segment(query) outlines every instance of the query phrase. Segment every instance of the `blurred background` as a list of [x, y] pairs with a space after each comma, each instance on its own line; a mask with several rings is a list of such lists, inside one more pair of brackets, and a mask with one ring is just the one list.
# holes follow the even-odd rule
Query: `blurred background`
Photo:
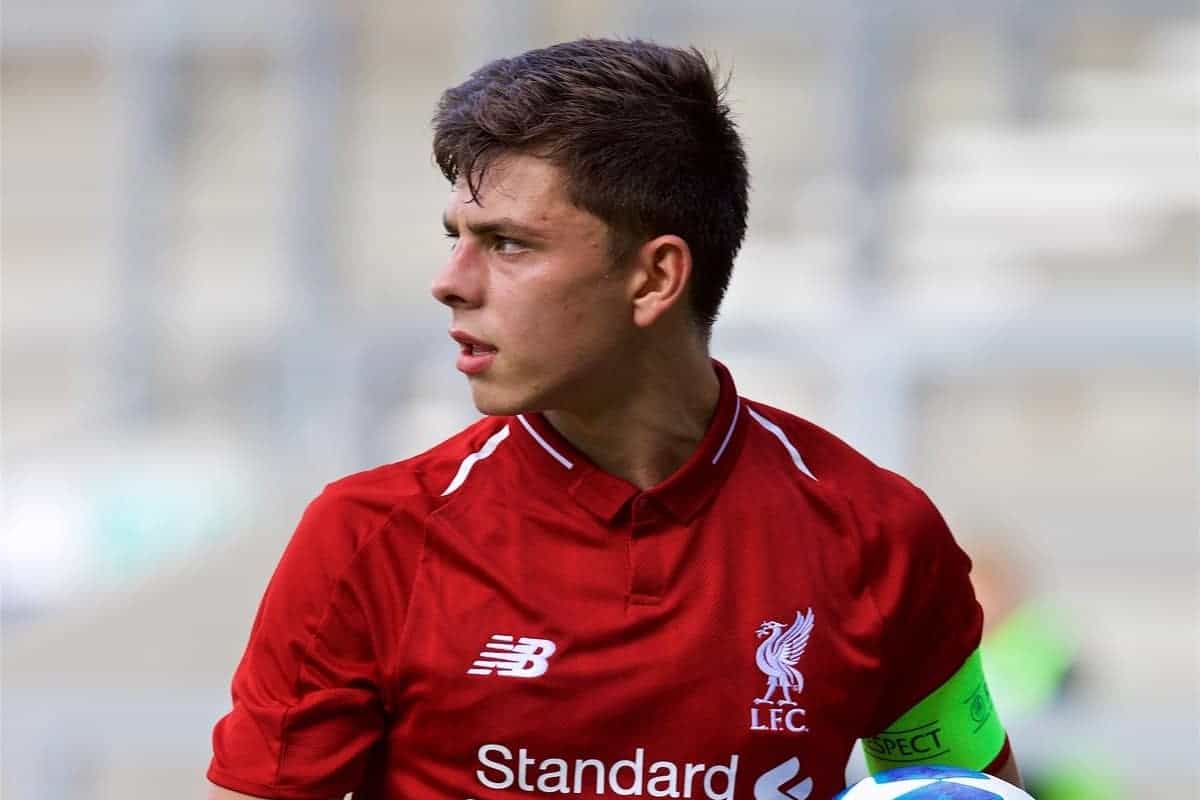
[[842, 435], [874, 459], [909, 475], [930, 493], [976, 561], [996, 700], [1039, 798], [1178, 798], [1198, 796], [1197, 276], [1200, 211], [1200, 12], [1184, 0], [995, 0], [658, 2], [626, 0], [401, 3], [276, 1], [4, 0], [0, 18], [3, 310], [2, 790], [6, 800], [202, 798], [212, 724], [229, 708], [228, 686], [264, 585], [305, 503], [334, 477], [418, 453], [476, 417], [445, 332], [448, 317], [426, 288], [445, 254], [439, 219], [447, 188], [431, 161], [429, 120], [438, 94], [490, 58], [581, 35], [636, 36], [699, 47], [734, 73], [729, 95], [746, 139], [753, 178], [750, 229], [714, 339], [713, 353], [731, 366], [743, 394], [790, 409]]

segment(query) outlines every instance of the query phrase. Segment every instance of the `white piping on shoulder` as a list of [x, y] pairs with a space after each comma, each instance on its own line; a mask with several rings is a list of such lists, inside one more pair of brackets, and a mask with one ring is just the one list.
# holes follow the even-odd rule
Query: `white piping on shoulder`
[[736, 398], [735, 414], [734, 414], [729, 428], [722, 442], [711, 463], [715, 465], [725, 450], [731, 438], [736, 426], [740, 412], [740, 397]]
[[560, 453], [553, 448], [528, 422], [523, 415], [518, 414], [516, 419], [520, 422], [539, 445], [568, 470], [573, 468], [573, 463]]
[[798, 452], [780, 427], [756, 412], [752, 408], [748, 408], [748, 413], [761, 425], [779, 440], [787, 451], [796, 467], [814, 481], [817, 479], [807, 466]]
[[453, 479], [447, 488], [443, 491], [442, 496], [446, 496], [459, 488], [465, 481], [475, 464], [491, 455], [504, 440], [509, 436], [510, 428], [506, 425], [490, 437], [479, 450], [470, 454], [463, 459]]

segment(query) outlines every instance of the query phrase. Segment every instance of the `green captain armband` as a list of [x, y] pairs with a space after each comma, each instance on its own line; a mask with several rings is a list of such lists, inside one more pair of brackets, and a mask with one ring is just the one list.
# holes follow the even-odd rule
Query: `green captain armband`
[[878, 735], [863, 740], [863, 748], [870, 771], [874, 773], [907, 765], [934, 764], [980, 770], [988, 766], [1000, 753], [1005, 743], [1006, 733], [994, 709], [984, 677], [980, 654], [977, 649], [950, 679]]

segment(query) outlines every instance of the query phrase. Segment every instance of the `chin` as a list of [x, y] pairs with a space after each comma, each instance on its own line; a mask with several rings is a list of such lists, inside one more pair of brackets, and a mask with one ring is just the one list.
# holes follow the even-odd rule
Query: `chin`
[[492, 416], [512, 416], [536, 410], [536, 406], [529, 398], [517, 393], [504, 392], [497, 387], [482, 385], [472, 380], [472, 400], [477, 410], [482, 414]]

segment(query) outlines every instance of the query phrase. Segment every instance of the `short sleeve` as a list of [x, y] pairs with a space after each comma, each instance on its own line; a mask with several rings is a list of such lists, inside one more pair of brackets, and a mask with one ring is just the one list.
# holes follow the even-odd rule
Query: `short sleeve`
[[924, 493], [897, 477], [898, 489], [888, 493], [873, 519], [868, 521], [868, 573], [871, 591], [880, 612], [883, 680], [881, 698], [866, 735], [876, 735], [948, 680], [978, 648], [982, 633], [983, 615], [970, 581], [971, 560], [957, 544], [940, 513]]
[[383, 732], [384, 713], [379, 691], [380, 671], [368, 624], [347, 573], [358, 553], [354, 526], [335, 500], [324, 494], [309, 506], [272, 576], [253, 623], [249, 643], [232, 681], [233, 710], [218, 722], [213, 733], [213, 756], [207, 776], [213, 783], [250, 795], [291, 800], [323, 800], [355, 790], [363, 779], [370, 751]]

